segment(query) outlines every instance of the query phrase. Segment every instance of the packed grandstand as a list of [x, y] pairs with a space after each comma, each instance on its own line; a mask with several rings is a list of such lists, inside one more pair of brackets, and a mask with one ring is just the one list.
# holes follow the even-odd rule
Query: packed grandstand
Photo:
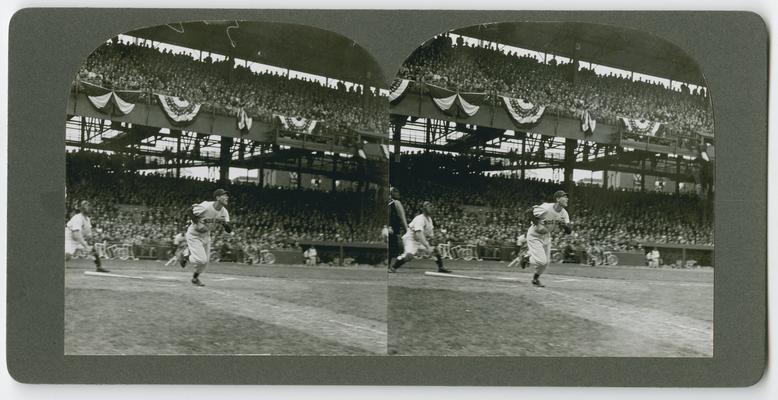
[[521, 55], [517, 52], [501, 50], [494, 44], [483, 46], [466, 41], [459, 35], [456, 40], [447, 34], [438, 37], [416, 50], [405, 62], [398, 73], [398, 77], [462, 92], [481, 92], [491, 94], [485, 101], [496, 102], [496, 95], [525, 99], [532, 103], [544, 105], [565, 115], [577, 118], [582, 110], [587, 110], [594, 119], [615, 125], [616, 119], [620, 117], [649, 120], [663, 123], [665, 135], [688, 136], [697, 133], [713, 133], [713, 118], [711, 106], [705, 88], [692, 89], [683, 83], [678, 90], [671, 90], [659, 84], [613, 73], [599, 75], [590, 69], [582, 68], [577, 72], [574, 85], [570, 78], [574, 63], [558, 63], [554, 57], [545, 63], [531, 55]]
[[[512, 246], [516, 238], [527, 229], [529, 222], [524, 220], [524, 209], [545, 199], [560, 187], [560, 183], [506, 176], [465, 175], [442, 168], [429, 167], [430, 163], [440, 166], [447, 163], [433, 158], [450, 156], [422, 155], [404, 157], [405, 175], [392, 178], [402, 183], [402, 197], [410, 213], [419, 212], [421, 201], [433, 201], [438, 241], [492, 247]], [[68, 192], [67, 215], [73, 215], [78, 200], [91, 200], [95, 210], [96, 238], [97, 242], [171, 246], [174, 235], [185, 228], [181, 212], [186, 206], [206, 199], [219, 183], [200, 179], [122, 173], [113, 169], [114, 157], [94, 152], [75, 152], [68, 155]], [[213, 246], [220, 248], [225, 240], [233, 248], [257, 247], [271, 249], [294, 248], [296, 243], [316, 241], [378, 243], [386, 215], [382, 209], [369, 208], [361, 220], [355, 211], [363, 204], [375, 204], [376, 192], [369, 192], [370, 199], [360, 204], [360, 194], [353, 191], [330, 193], [317, 190], [266, 187], [260, 188], [251, 184], [234, 184], [227, 186], [231, 196], [230, 207], [238, 234], [218, 236]], [[713, 245], [713, 228], [710, 207], [704, 207], [704, 200], [693, 194], [680, 196], [665, 194], [615, 190], [579, 184], [571, 195], [571, 214], [575, 216], [576, 237], [588, 244], [595, 244], [610, 250], [638, 250], [642, 242]], [[473, 162], [451, 157], [450, 164]]]
[[251, 117], [268, 122], [275, 115], [295, 116], [320, 121], [318, 133], [337, 132], [345, 130], [361, 130], [375, 132], [385, 132], [388, 124], [386, 117], [386, 101], [376, 89], [367, 88], [363, 85], [348, 86], [338, 80], [333, 89], [314, 79], [291, 79], [277, 71], [269, 70], [256, 72], [229, 59], [219, 61], [207, 56], [200, 60], [185, 52], [152, 47], [150, 42], [138, 43], [114, 39], [96, 49], [84, 62], [74, 82], [77, 90], [86, 92], [99, 88], [137, 92], [143, 102], [155, 101], [154, 93], [179, 97], [195, 103], [202, 104], [205, 110], [232, 116], [241, 108]]

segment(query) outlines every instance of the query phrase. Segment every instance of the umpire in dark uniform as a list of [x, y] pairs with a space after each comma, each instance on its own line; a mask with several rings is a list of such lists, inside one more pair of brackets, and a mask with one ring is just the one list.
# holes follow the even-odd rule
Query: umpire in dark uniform
[[391, 187], [389, 193], [390, 200], [388, 204], [389, 208], [389, 227], [388, 242], [389, 272], [395, 272], [391, 269], [392, 259], [396, 258], [401, 253], [400, 244], [401, 237], [408, 229], [408, 223], [402, 203], [400, 201], [400, 194], [398, 189], [394, 187]]

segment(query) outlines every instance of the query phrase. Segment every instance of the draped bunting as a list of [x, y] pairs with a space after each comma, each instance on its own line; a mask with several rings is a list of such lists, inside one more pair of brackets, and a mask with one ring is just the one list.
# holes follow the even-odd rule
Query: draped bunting
[[275, 113], [275, 117], [279, 119], [281, 123], [284, 130], [291, 131], [308, 133], [308, 134], [312, 133], [316, 126], [318, 121], [304, 118], [302, 117], [289, 117], [276, 114]]
[[389, 92], [389, 101], [394, 102], [402, 97], [405, 93], [409, 86], [410, 81], [405, 79], [395, 79], [390, 87]]
[[534, 104], [523, 99], [510, 98], [505, 96], [500, 96], [503, 104], [515, 123], [520, 124], [534, 124], [538, 122], [544, 113], [545, 107]]
[[88, 98], [95, 108], [103, 112], [107, 113], [111, 110], [108, 110], [110, 104], [109, 103], [113, 95], [113, 92], [110, 92], [100, 96], [88, 96]]
[[173, 96], [159, 95], [158, 96], [161, 106], [168, 117], [175, 125], [186, 125], [192, 122], [197, 116], [201, 106], [200, 104], [191, 102], [181, 98]]
[[135, 107], [135, 104], [124, 100], [120, 98], [118, 93], [114, 93], [113, 99], [118, 110], [121, 114], [126, 115], [133, 111]]
[[125, 102], [134, 104], [141, 103], [145, 103], [147, 102], [145, 97], [148, 93], [144, 91], [136, 90], [114, 90], [117, 97]]
[[441, 98], [433, 98], [434, 103], [443, 111], [447, 111], [452, 108], [457, 97], [457, 95], [450, 95], [452, 96]]
[[242, 135], [247, 134], [250, 130], [253, 123], [253, 118], [249, 117], [244, 108], [241, 107], [237, 113], [237, 127], [240, 131]]
[[584, 133], [593, 134], [595, 130], [596, 126], [596, 119], [592, 118], [588, 110], [584, 110], [581, 115], [581, 129]]
[[127, 102], [122, 99], [114, 92], [109, 92], [99, 96], [88, 96], [88, 98], [95, 108], [96, 108], [102, 112], [109, 114], [114, 114], [126, 115], [133, 111], [135, 104]]
[[[451, 115], [456, 115], [459, 109], [469, 117], [476, 114], [480, 108], [480, 106], [472, 103], [480, 102], [486, 94], [480, 93], [457, 93], [453, 91], [428, 84], [426, 86], [433, 101], [440, 110]], [[454, 107], [455, 103], [459, 107]]]
[[661, 127], [661, 123], [651, 121], [644, 119], [639, 120], [622, 117], [620, 119], [624, 125], [626, 133], [633, 133], [641, 135], [655, 136], [660, 127]]
[[459, 94], [457, 97], [459, 101], [459, 104], [462, 109], [468, 116], [472, 116], [476, 114], [478, 111], [480, 107], [474, 104], [472, 104], [466, 100], [463, 94]]

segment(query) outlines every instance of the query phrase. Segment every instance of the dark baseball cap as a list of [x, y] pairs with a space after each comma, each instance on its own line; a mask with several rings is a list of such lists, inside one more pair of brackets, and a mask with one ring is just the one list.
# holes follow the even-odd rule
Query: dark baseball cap
[[568, 195], [565, 191], [561, 190], [554, 192], [554, 198], [555, 200], [560, 198], [563, 197], [567, 197]]
[[223, 195], [228, 194], [228, 193], [226, 190], [222, 189], [216, 189], [214, 193], [214, 198], [217, 198]]

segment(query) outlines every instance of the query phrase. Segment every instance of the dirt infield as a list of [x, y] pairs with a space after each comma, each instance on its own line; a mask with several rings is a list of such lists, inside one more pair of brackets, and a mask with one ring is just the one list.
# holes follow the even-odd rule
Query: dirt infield
[[[509, 269], [500, 263], [450, 262], [446, 265], [460, 275], [483, 277], [487, 280], [456, 279], [425, 276], [424, 271], [434, 271], [434, 263], [426, 260], [416, 261], [396, 274], [389, 274], [389, 354], [404, 355], [494, 355], [543, 356], [662, 357], [711, 357], [713, 350], [713, 270], [672, 270], [625, 267], [598, 268], [567, 265], [552, 265], [542, 279], [546, 288], [532, 287], [530, 270]], [[518, 278], [520, 282], [499, 282], [496, 277]]]
[[235, 264], [213, 264], [201, 278], [206, 287], [195, 287], [189, 282], [191, 271], [153, 261], [109, 261], [105, 264], [113, 273], [144, 278], [134, 279], [84, 275], [93, 268], [90, 262], [81, 260], [67, 264], [65, 279], [65, 355], [108, 354], [112, 355], [203, 354], [342, 355], [386, 355], [386, 277], [384, 268], [359, 267], [251, 266]]

